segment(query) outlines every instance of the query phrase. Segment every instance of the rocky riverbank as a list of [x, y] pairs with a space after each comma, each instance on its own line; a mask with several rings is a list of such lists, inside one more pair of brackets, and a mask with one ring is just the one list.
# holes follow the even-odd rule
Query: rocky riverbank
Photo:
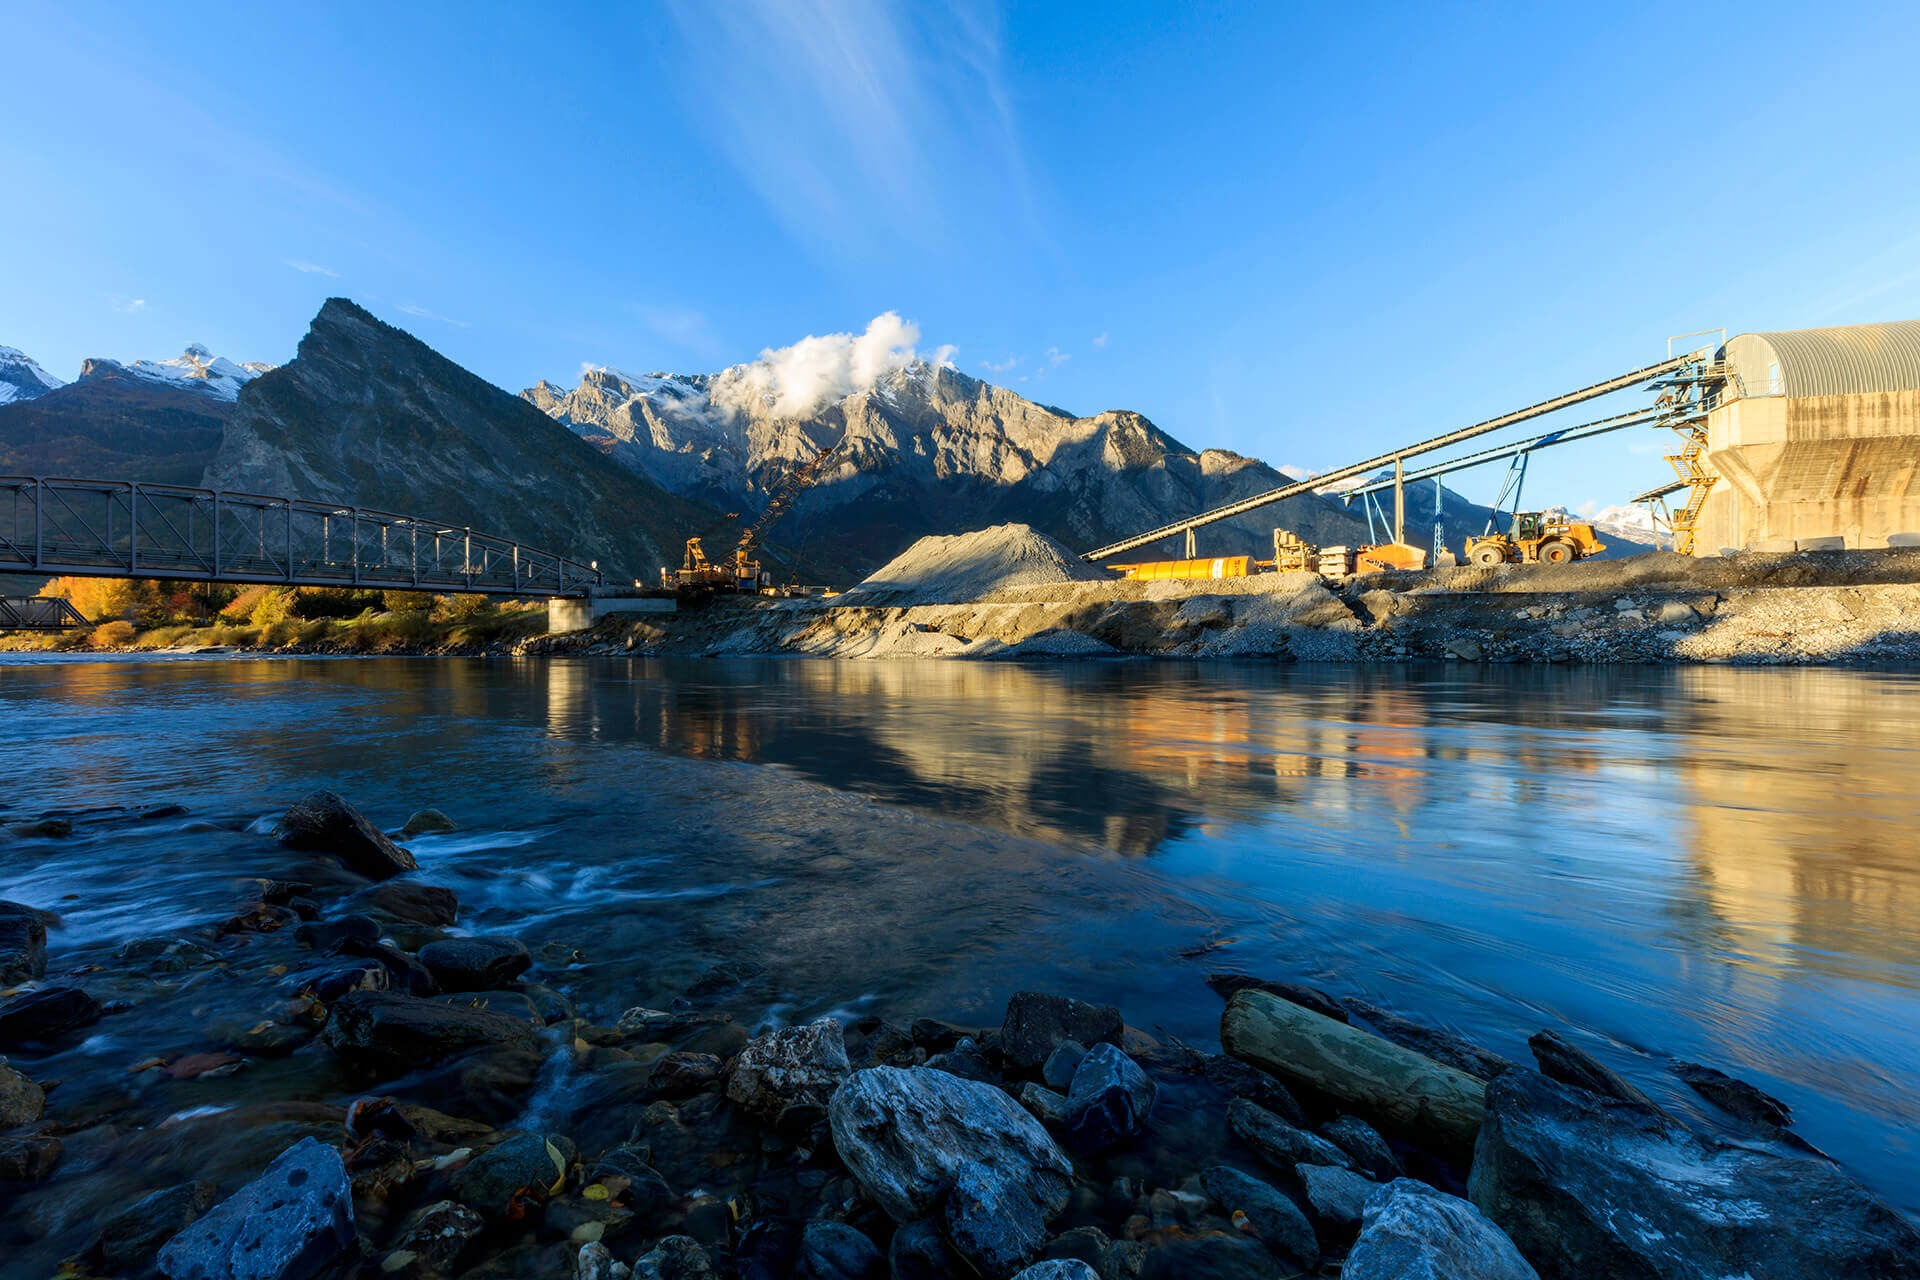
[[675, 615], [607, 619], [590, 632], [528, 639], [515, 650], [524, 653], [632, 653], [695, 656], [780, 653], [847, 658], [1239, 658], [1356, 663], [1438, 660], [1508, 663], [1588, 663], [1881, 664], [1920, 661], [1920, 549], [1754, 554], [1697, 560], [1665, 553], [1563, 566], [1463, 567], [1328, 580], [1309, 573], [1266, 574], [1237, 579], [1140, 582], [1065, 580], [989, 591], [977, 598], [948, 599], [896, 590], [863, 590], [830, 600], [719, 599]]
[[[1678, 1115], [1551, 1030], [1533, 1037], [1528, 1067], [1370, 1005], [1266, 975], [1218, 974], [1221, 1053], [1127, 1023], [1122, 1010], [1040, 990], [1008, 993], [998, 1026], [844, 1015], [793, 1025], [768, 1006], [747, 1024], [724, 1007], [759, 971], [747, 954], [703, 972], [658, 1006], [581, 1005], [572, 994], [579, 953], [465, 930], [456, 893], [423, 880], [405, 841], [454, 824], [428, 809], [389, 835], [339, 797], [316, 792], [259, 835], [259, 870], [219, 916], [127, 943], [109, 964], [64, 963], [56, 901], [0, 905], [0, 1182], [8, 1274], [173, 1277], [836, 1277], [1412, 1277], [1920, 1277], [1920, 1232], [1793, 1133], [1788, 1107], [1710, 1066], [1677, 1065], [1703, 1111]], [[142, 1028], [161, 1006], [189, 1017], [196, 1031], [157, 1053]], [[17, 821], [20, 838], [55, 838], [70, 816]], [[75, 1045], [127, 1045], [123, 1058], [76, 1055]]]

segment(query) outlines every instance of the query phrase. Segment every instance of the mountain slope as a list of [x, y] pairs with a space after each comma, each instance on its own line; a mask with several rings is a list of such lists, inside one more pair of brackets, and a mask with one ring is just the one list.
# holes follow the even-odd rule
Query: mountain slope
[[[664, 487], [751, 514], [791, 468], [845, 438], [841, 459], [787, 516], [778, 533], [805, 558], [841, 558], [864, 570], [883, 562], [925, 534], [960, 532], [1008, 522], [1027, 524], [1080, 549], [1285, 483], [1287, 478], [1261, 463], [1222, 450], [1193, 451], [1135, 412], [1111, 411], [1083, 419], [925, 360], [880, 375], [876, 383], [796, 418], [778, 416], [760, 399], [717, 398], [729, 375], [626, 375], [610, 369], [590, 370], [570, 393], [544, 381], [521, 394], [621, 464]], [[1327, 499], [1307, 494], [1251, 516], [1199, 531], [1201, 554], [1271, 554], [1271, 531], [1276, 523], [1324, 544], [1357, 541], [1365, 520]], [[1184, 553], [1178, 540], [1139, 551], [1139, 559]]]
[[670, 493], [609, 460], [528, 403], [487, 383], [401, 330], [385, 324], [345, 298], [325, 302], [292, 361], [245, 384], [205, 480], [211, 486], [304, 497], [424, 516], [519, 540], [534, 547], [600, 563], [611, 581], [656, 578], [659, 565], [679, 562], [681, 540], [711, 522], [716, 512]]
[[48, 374], [29, 356], [17, 349], [0, 345], [0, 405], [33, 399], [63, 385], [61, 381]]

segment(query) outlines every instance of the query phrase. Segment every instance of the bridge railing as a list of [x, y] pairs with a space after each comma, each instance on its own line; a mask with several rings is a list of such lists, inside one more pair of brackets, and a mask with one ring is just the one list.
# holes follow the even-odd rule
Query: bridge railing
[[303, 586], [349, 586], [533, 596], [578, 595], [603, 581], [599, 568], [465, 527], [403, 515], [299, 499], [131, 482], [0, 476], [0, 572], [173, 579]]

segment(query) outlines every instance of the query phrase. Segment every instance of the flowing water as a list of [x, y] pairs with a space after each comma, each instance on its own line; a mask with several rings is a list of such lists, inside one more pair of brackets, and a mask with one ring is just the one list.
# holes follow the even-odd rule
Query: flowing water
[[[427, 877], [459, 890], [466, 926], [580, 949], [564, 981], [596, 1016], [667, 999], [716, 960], [748, 958], [769, 969], [763, 1019], [853, 1011], [995, 1023], [1008, 993], [1035, 985], [1120, 1004], [1130, 1021], [1203, 1045], [1216, 1038], [1219, 1004], [1202, 979], [1222, 967], [1303, 980], [1454, 1030], [1521, 1062], [1529, 1032], [1557, 1027], [1662, 1098], [1680, 1101], [1666, 1061], [1700, 1060], [1750, 1080], [1794, 1106], [1798, 1130], [1911, 1212], [1920, 1206], [1913, 1170], [1920, 1117], [1920, 679], [1899, 673], [1818, 670], [1485, 668], [1378, 669], [1124, 663], [1041, 667], [923, 662], [390, 660], [16, 660], [0, 667], [0, 821], [59, 809], [186, 804], [187, 817], [82, 821], [70, 840], [0, 843], [0, 897], [59, 909], [55, 969], [231, 910], [235, 879], [274, 862], [262, 820], [314, 786], [332, 786], [390, 826], [428, 804], [452, 814], [461, 831], [411, 842]], [[110, 1018], [78, 1053], [139, 1055], [139, 1027]]]

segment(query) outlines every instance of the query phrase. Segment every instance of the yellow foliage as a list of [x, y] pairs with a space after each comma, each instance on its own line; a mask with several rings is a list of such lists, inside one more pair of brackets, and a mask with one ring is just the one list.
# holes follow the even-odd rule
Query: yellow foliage
[[136, 630], [131, 622], [122, 619], [105, 623], [93, 629], [89, 641], [92, 648], [105, 650], [124, 648], [132, 642]]

